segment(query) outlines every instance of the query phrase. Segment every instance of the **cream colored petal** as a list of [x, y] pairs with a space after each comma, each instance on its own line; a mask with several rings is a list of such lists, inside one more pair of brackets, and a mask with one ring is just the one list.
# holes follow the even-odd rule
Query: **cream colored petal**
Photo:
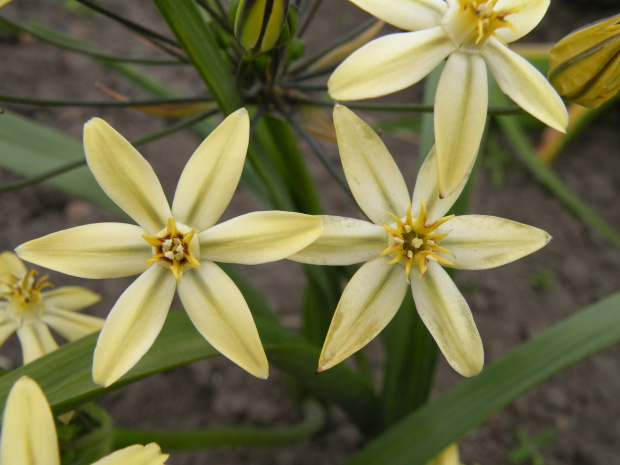
[[11, 1], [13, 0], [0, 0], [0, 7], [5, 5]]
[[513, 25], [517, 33], [516, 35], [510, 28], [501, 28], [495, 31], [505, 42], [509, 43], [518, 39], [529, 33], [533, 29], [537, 26], [544, 16], [550, 4], [550, 0], [499, 0], [494, 8], [496, 11], [503, 10], [519, 10], [506, 16], [505, 19]]
[[44, 393], [35, 381], [23, 375], [13, 386], [8, 396], [3, 416], [3, 422], [0, 446], [0, 462], [4, 465], [60, 465], [60, 460], [56, 430], [52, 413]]
[[93, 333], [99, 331], [102, 327], [105, 321], [104, 319], [92, 316], [64, 310], [56, 308], [46, 308], [40, 319], [66, 339], [72, 341]]
[[316, 265], [349, 265], [364, 262], [377, 257], [388, 246], [388, 234], [384, 228], [367, 221], [335, 216], [322, 216], [325, 230], [317, 240], [299, 252], [288, 257], [289, 260]]
[[324, 229], [321, 217], [289, 212], [275, 211], [249, 213], [235, 218], [215, 226], [199, 234], [200, 247], [202, 259], [229, 263], [248, 264], [260, 264], [284, 259], [309, 245], [319, 237]]
[[92, 464], [93, 465], [163, 465], [170, 455], [162, 453], [160, 447], [155, 443], [150, 443], [145, 446], [139, 445], [133, 445], [114, 452]]
[[456, 442], [445, 449], [438, 455], [425, 465], [461, 465], [458, 447]]
[[354, 4], [376, 17], [399, 28], [411, 31], [430, 28], [440, 25], [443, 15], [447, 9], [446, 3], [440, 0], [349, 0]]
[[450, 365], [463, 376], [472, 376], [478, 374], [482, 369], [484, 361], [482, 342], [468, 305], [464, 298], [445, 270], [439, 264], [431, 262], [428, 266], [425, 274], [421, 276], [413, 270], [410, 275], [413, 296], [418, 313]]
[[533, 66], [527, 60], [510, 50], [495, 38], [491, 38], [482, 53], [486, 63], [503, 92], [526, 111], [549, 126], [561, 132], [565, 132], [568, 121], [568, 113], [562, 100], [544, 76]]
[[176, 282], [171, 272], [162, 266], [154, 264], [140, 276], [129, 287], [120, 297], [110, 312], [102, 329], [98, 339], [94, 354], [93, 365], [93, 379], [95, 383], [106, 387], [112, 384], [131, 369], [150, 348], [159, 334], [164, 323], [176, 288]]
[[336, 105], [333, 113], [338, 145], [345, 175], [354, 197], [362, 210], [374, 224], [392, 223], [394, 220], [385, 212], [390, 212], [399, 217], [405, 216], [409, 200], [409, 195], [407, 187], [400, 171], [389, 152], [380, 138], [372, 128], [345, 106]]
[[52, 352], [59, 347], [53, 338], [46, 324], [38, 320], [33, 320], [28, 322], [24, 322], [17, 330], [17, 334], [22, 348], [23, 359], [23, 363], [26, 364], [37, 359], [46, 354]]
[[178, 184], [173, 203], [172, 210], [174, 217], [179, 221], [199, 231], [205, 230], [215, 224], [228, 205], [239, 183], [247, 151], [249, 140], [250, 125], [248, 113], [245, 108], [241, 108], [226, 118], [204, 141], [197, 149], [185, 167]]
[[152, 248], [141, 236], [146, 232], [141, 228], [134, 225], [118, 223], [99, 223], [81, 226], [61, 231], [24, 243], [15, 249], [18, 255], [25, 260], [47, 268], [75, 276], [86, 278], [110, 278], [134, 275], [143, 272], [146, 267], [145, 263], [153, 254]]
[[407, 88], [422, 79], [444, 60], [456, 47], [446, 35], [442, 27], [435, 27], [427, 30], [393, 34], [373, 40], [352, 54], [334, 71], [328, 82], [329, 95], [334, 99], [342, 101], [364, 99], [382, 96]]
[[86, 288], [78, 286], [65, 286], [42, 292], [41, 296], [44, 308], [52, 307], [69, 311], [77, 311], [92, 305], [100, 301], [102, 296]]
[[166, 226], [167, 219], [172, 216], [167, 200], [157, 177], [151, 166], [129, 142], [106, 122], [98, 118], [92, 118], [84, 126], [84, 148], [88, 165], [99, 184], [109, 197], [144, 229], [150, 234], [155, 234]]
[[453, 52], [449, 57], [440, 77], [436, 93], [434, 120], [438, 169], [437, 173], [440, 197], [449, 197], [462, 185], [462, 180], [468, 176], [477, 156], [486, 121], [488, 100], [487, 73], [484, 61], [480, 56]]
[[5, 274], [9, 274], [21, 279], [21, 278], [25, 277], [28, 271], [26, 267], [20, 259], [14, 253], [9, 251], [4, 251], [0, 256], [0, 277]]
[[546, 245], [551, 239], [550, 235], [541, 229], [498, 217], [475, 215], [465, 215], [453, 218], [437, 229], [437, 233], [449, 232], [448, 236], [441, 240], [440, 245], [454, 253], [455, 257], [450, 256], [449, 260], [456, 264], [455, 268], [474, 270], [493, 268], [513, 261], [532, 253]]
[[465, 186], [469, 176], [464, 177], [458, 187], [453, 194], [445, 198], [440, 198], [437, 180], [437, 159], [435, 146], [433, 146], [421, 167], [418, 174], [412, 199], [412, 208], [411, 213], [414, 218], [419, 217], [420, 211], [420, 200], [424, 201], [425, 205], [427, 209], [428, 217], [431, 221], [442, 218], [450, 209], [458, 198]]
[[375, 337], [393, 318], [400, 306], [409, 286], [406, 279], [404, 267], [399, 263], [392, 265], [386, 265], [392, 257], [381, 257], [368, 262], [357, 271], [345, 288], [335, 312], [323, 346], [319, 362], [319, 371], [324, 371], [345, 359], [363, 347]]
[[13, 318], [6, 314], [4, 309], [2, 309], [0, 315], [0, 347], [21, 325]]
[[206, 340], [218, 351], [245, 370], [256, 377], [266, 379], [268, 375], [268, 362], [253, 319], [248, 306], [242, 294], [232, 280], [214, 262], [204, 261], [201, 267], [185, 273], [179, 285], [179, 296], [193, 324]]

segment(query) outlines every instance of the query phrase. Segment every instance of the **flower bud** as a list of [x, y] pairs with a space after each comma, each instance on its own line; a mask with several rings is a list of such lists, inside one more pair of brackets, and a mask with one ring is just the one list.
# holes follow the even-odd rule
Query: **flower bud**
[[246, 57], [251, 58], [261, 53], [271, 50], [276, 44], [284, 25], [288, 13], [289, 5], [289, 0], [241, 0], [238, 7], [235, 20], [234, 31], [236, 37], [243, 48]]
[[620, 14], [584, 27], [568, 35], [558, 42], [550, 51], [550, 69], [548, 73], [549, 80], [566, 102], [573, 102], [589, 108], [596, 108], [614, 96], [620, 89]]
[[276, 44], [277, 48], [283, 46], [290, 42], [294, 37], [297, 31], [298, 26], [299, 22], [299, 12], [297, 7], [295, 4], [291, 4], [288, 10], [287, 18], [283, 28]]

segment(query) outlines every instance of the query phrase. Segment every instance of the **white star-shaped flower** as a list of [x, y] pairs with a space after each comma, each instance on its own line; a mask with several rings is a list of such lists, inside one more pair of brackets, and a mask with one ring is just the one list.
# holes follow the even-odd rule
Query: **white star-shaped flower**
[[506, 44], [518, 39], [530, 32], [541, 20], [549, 5], [549, 0], [357, 0], [350, 1], [380, 19], [409, 32], [391, 34], [374, 40], [357, 50], [336, 69], [328, 83], [329, 93], [333, 99], [342, 101], [377, 97], [403, 89], [419, 81], [447, 58], [436, 92], [434, 117], [439, 189], [442, 198], [451, 195], [470, 170], [476, 158], [486, 119], [488, 98], [487, 67], [504, 93], [525, 110], [549, 126], [564, 132], [568, 123], [568, 114], [562, 100], [543, 75], [526, 60], [509, 49]]
[[76, 312], [101, 300], [99, 295], [85, 288], [77, 286], [65, 286], [54, 289], [47, 276], [37, 277], [38, 273], [35, 269], [28, 270], [21, 260], [12, 252], [3, 252], [0, 256], [0, 345], [2, 345], [10, 335], [16, 332], [22, 348], [23, 363], [26, 364], [59, 348], [50, 331], [48, 325], [70, 342], [100, 330], [104, 323], [103, 319]]
[[15, 251], [24, 259], [71, 275], [88, 278], [110, 278], [141, 274], [120, 297], [107, 318], [98, 340], [93, 360], [93, 379], [97, 384], [108, 386], [132, 368], [150, 348], [163, 326], [176, 289], [193, 324], [213, 347], [253, 375], [263, 378], [268, 377], [268, 364], [256, 327], [245, 299], [235, 284], [214, 261], [244, 264], [259, 264], [283, 259], [312, 243], [323, 231], [322, 218], [291, 212], [273, 211], [249, 213], [214, 226], [229, 203], [240, 179], [249, 141], [249, 117], [246, 109], [240, 109], [223, 121], [196, 150], [183, 171], [171, 207], [151, 166], [119, 133], [102, 120], [94, 118], [84, 126], [84, 144], [88, 165], [102, 188], [138, 225], [107, 223], [87, 225], [62, 231], [22, 244]]
[[[55, 422], [49, 405], [44, 393], [36, 382], [27, 376], [23, 376], [14, 384], [9, 393], [3, 414], [2, 431], [0, 441], [0, 463], [4, 465], [61, 465]], [[159, 446], [153, 442], [145, 446], [139, 445], [133, 445], [114, 452], [93, 463], [92, 465], [163, 465], [168, 458], [168, 454], [162, 454]]]
[[400, 306], [407, 290], [411, 289], [418, 313], [451, 366], [465, 377], [475, 375], [482, 369], [484, 356], [481, 339], [466, 301], [443, 267], [475, 270], [493, 268], [520, 258], [539, 249], [549, 242], [550, 236], [545, 231], [506, 219], [482, 215], [444, 216], [457, 199], [465, 184], [464, 179], [452, 196], [440, 200], [435, 175], [437, 157], [433, 149], [420, 169], [411, 202], [404, 179], [387, 149], [373, 129], [344, 106], [335, 106], [334, 121], [343, 168], [350, 188], [359, 206], [372, 222], [342, 217], [324, 216], [325, 232], [316, 242], [289, 258], [299, 262], [324, 265], [347, 265], [366, 262], [355, 274], [346, 287], [335, 311], [319, 360], [319, 372], [328, 369], [346, 358], [370, 342], [391, 320]]

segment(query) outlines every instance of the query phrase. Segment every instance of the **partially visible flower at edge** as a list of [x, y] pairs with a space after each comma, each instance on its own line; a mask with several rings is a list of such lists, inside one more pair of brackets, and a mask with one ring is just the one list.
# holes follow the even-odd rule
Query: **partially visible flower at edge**
[[451, 197], [439, 199], [435, 173], [437, 158], [433, 149], [420, 169], [411, 201], [402, 174], [385, 146], [374, 130], [347, 108], [337, 104], [334, 110], [334, 121], [343, 168], [352, 193], [361, 209], [372, 222], [333, 216], [323, 216], [325, 231], [318, 240], [289, 259], [305, 263], [321, 265], [347, 265], [366, 262], [355, 274], [345, 288], [334, 314], [320, 357], [318, 371], [323, 371], [335, 365], [366, 345], [389, 323], [399, 308], [407, 290], [411, 289], [418, 313], [449, 363], [456, 371], [465, 376], [473, 376], [482, 370], [484, 357], [481, 339], [467, 303], [454, 283], [441, 265], [458, 269], [478, 270], [492, 268], [514, 261], [543, 247], [551, 238], [545, 231], [506, 219], [483, 215], [444, 216], [454, 203], [465, 185], [465, 179]]
[[601, 20], [577, 30], [566, 36], [553, 46], [549, 54], [550, 68], [548, 74], [549, 80], [558, 92], [566, 101], [574, 103], [590, 108], [596, 108], [616, 95], [620, 89], [620, 14]]
[[73, 341], [100, 330], [105, 320], [93, 316], [76, 313], [77, 311], [94, 304], [102, 299], [99, 295], [85, 288], [76, 286], [68, 286], [56, 288], [48, 282], [47, 276], [37, 277], [38, 273], [35, 269], [28, 270], [20, 259], [13, 252], [3, 252], [0, 256], [0, 346], [16, 331], [21, 345], [24, 365], [59, 348], [47, 326], [52, 328], [67, 340]]
[[428, 462], [426, 465], [463, 465], [460, 459], [458, 444], [454, 443], [445, 449], [438, 455]]
[[[16, 381], [10, 391], [5, 405], [0, 442], [0, 463], [7, 465], [61, 465], [56, 429], [51, 409], [43, 392], [37, 383], [29, 377], [23, 376]], [[145, 446], [139, 445], [133, 445], [114, 452], [91, 465], [163, 465], [168, 458], [168, 454], [162, 454], [158, 445], [153, 442]]]
[[349, 0], [383, 21], [410, 32], [392, 34], [375, 39], [352, 54], [335, 70], [328, 82], [329, 95], [336, 101], [354, 100], [377, 97], [401, 90], [419, 81], [447, 58], [436, 92], [434, 118], [439, 190], [442, 198], [451, 195], [470, 170], [476, 158], [485, 124], [488, 105], [487, 66], [504, 93], [525, 110], [546, 124], [563, 133], [568, 123], [567, 111], [560, 97], [542, 74], [525, 59], [512, 51], [505, 45], [518, 39], [530, 32], [541, 20], [549, 5], [549, 0], [446, 0]]
[[128, 141], [103, 120], [94, 117], [84, 127], [84, 142], [86, 158], [91, 171], [106, 194], [139, 224], [104, 223], [81, 226], [51, 234], [21, 245], [15, 250], [22, 259], [71, 275], [88, 278], [107, 278], [140, 275], [119, 298], [108, 316], [98, 339], [93, 361], [93, 379], [98, 385], [109, 386], [133, 367], [151, 347], [163, 326], [176, 289], [192, 323], [214, 348], [254, 376], [268, 378], [268, 363], [250, 309], [236, 284], [214, 261], [243, 264], [259, 264], [283, 259], [312, 243], [323, 231], [322, 218], [293, 212], [271, 211], [249, 213], [214, 226], [230, 202], [240, 179], [248, 147], [250, 124], [248, 113], [243, 107], [226, 118], [199, 146], [183, 170], [171, 208], [151, 166]]

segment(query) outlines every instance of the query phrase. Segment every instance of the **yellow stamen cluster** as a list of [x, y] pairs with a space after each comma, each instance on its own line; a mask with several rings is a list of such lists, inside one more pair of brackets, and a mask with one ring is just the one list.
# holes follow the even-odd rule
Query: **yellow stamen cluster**
[[180, 281], [184, 267], [188, 265], [195, 268], [201, 267], [200, 263], [190, 251], [190, 244], [195, 234], [195, 230], [190, 230], [184, 233], [178, 229], [174, 218], [169, 218], [167, 224], [167, 228], [159, 235], [145, 235], [141, 236], [154, 248], [154, 256], [146, 262], [149, 266], [153, 263], [160, 262], [168, 264], [175, 278]]
[[5, 285], [10, 290], [0, 293], [0, 297], [5, 297], [9, 300], [14, 298], [19, 299], [22, 305], [34, 303], [41, 303], [41, 291], [46, 288], [51, 288], [55, 287], [51, 283], [47, 282], [49, 276], [45, 275], [37, 280], [38, 272], [34, 269], [29, 271], [25, 277], [21, 280], [17, 277], [9, 274], [5, 275], [0, 278], [0, 283]]
[[492, 36], [496, 37], [502, 40], [495, 32], [498, 28], [506, 27], [510, 28], [516, 35], [517, 31], [513, 24], [504, 18], [509, 15], [522, 9], [526, 5], [522, 5], [509, 9], [503, 9], [495, 10], [495, 6], [498, 0], [459, 0], [463, 14], [471, 15], [469, 20], [476, 24], [475, 29], [478, 33], [475, 42], [476, 46], [485, 38]]
[[429, 223], [425, 203], [421, 201], [421, 208], [419, 217], [414, 220], [411, 215], [411, 205], [408, 206], [405, 219], [401, 220], [392, 213], [386, 211], [395, 221], [394, 227], [383, 224], [383, 226], [392, 237], [393, 243], [382, 252], [379, 257], [394, 253], [394, 259], [385, 265], [391, 265], [404, 260], [406, 274], [408, 282], [411, 268], [414, 263], [419, 266], [421, 275], [425, 274], [429, 261], [435, 261], [444, 265], [454, 265], [454, 263], [437, 254], [446, 253], [455, 256], [450, 251], [437, 244], [441, 239], [446, 237], [449, 233], [438, 234], [434, 232], [438, 227], [454, 217], [454, 215], [450, 215]]

